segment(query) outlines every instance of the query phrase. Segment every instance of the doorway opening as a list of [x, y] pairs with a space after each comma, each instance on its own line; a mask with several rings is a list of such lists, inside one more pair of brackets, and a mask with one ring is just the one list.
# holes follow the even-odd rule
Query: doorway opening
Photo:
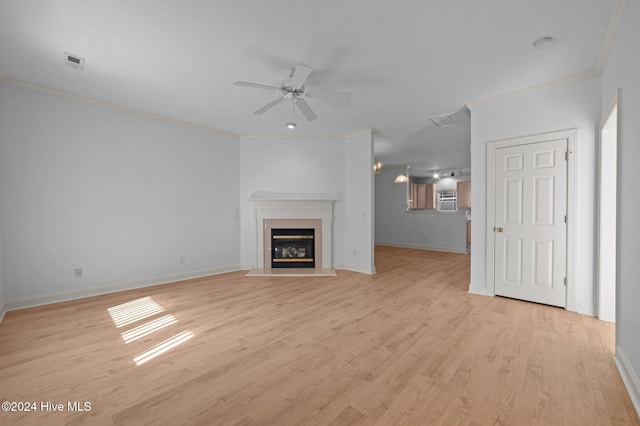
[[608, 114], [604, 119], [600, 128], [598, 206], [598, 318], [604, 321], [615, 322], [616, 312], [616, 270], [617, 194], [617, 155], [618, 133], [618, 107], [616, 98], [612, 104]]

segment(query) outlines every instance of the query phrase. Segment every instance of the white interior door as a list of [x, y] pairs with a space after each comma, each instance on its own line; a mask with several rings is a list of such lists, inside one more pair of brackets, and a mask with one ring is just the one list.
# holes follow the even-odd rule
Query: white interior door
[[568, 139], [557, 139], [542, 142], [499, 148], [495, 150], [495, 227], [493, 231], [495, 256], [495, 294], [530, 301], [557, 306], [566, 307], [566, 250], [567, 228], [566, 222], [567, 206], [567, 166], [566, 155]]

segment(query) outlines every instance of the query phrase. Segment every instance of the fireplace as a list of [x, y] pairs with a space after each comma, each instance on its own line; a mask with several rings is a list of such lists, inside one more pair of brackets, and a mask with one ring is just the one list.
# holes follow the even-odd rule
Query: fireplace
[[315, 268], [315, 228], [271, 228], [271, 268]]
[[[328, 198], [303, 198], [253, 197], [249, 199], [254, 205], [253, 214], [254, 224], [255, 260], [253, 269], [249, 271], [248, 275], [290, 275], [294, 274], [311, 275], [335, 276], [335, 271], [332, 267], [332, 233], [333, 205], [334, 199]], [[273, 262], [274, 248], [287, 238], [272, 238], [278, 230], [288, 229], [296, 233], [288, 235], [305, 236], [296, 240], [303, 240], [314, 241], [304, 248], [304, 255], [300, 251], [298, 246], [294, 245], [293, 254], [298, 257], [291, 257], [292, 250], [287, 250], [288, 258], [283, 257], [281, 261]], [[313, 240], [308, 238], [309, 230], [313, 230]], [[293, 258], [295, 265], [285, 265]], [[313, 263], [306, 259], [313, 257]], [[274, 235], [271, 231], [276, 230]]]

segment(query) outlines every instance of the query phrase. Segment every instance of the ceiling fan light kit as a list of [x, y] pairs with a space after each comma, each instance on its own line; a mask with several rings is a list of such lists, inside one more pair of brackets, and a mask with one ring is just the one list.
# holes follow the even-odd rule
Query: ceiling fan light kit
[[234, 85], [282, 92], [280, 97], [268, 103], [254, 112], [255, 115], [260, 115], [273, 108], [282, 102], [287, 99], [291, 99], [293, 103], [308, 121], [315, 121], [318, 117], [303, 97], [314, 97], [332, 99], [342, 99], [346, 100], [350, 99], [350, 93], [330, 90], [321, 90], [307, 91], [304, 85], [312, 72], [312, 68], [304, 64], [298, 64], [294, 70], [289, 83], [280, 87], [243, 81], [236, 81]]

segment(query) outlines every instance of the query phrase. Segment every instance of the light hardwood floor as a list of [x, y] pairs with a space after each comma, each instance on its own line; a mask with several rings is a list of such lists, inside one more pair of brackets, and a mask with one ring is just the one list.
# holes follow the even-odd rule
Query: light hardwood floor
[[[376, 251], [377, 276], [338, 271], [338, 277], [246, 277], [240, 272], [11, 312], [0, 326], [0, 400], [64, 403], [65, 412], [0, 412], [0, 424], [61, 424], [370, 425], [496, 425], [577, 425], [640, 424], [613, 362], [614, 327], [594, 318], [551, 307], [507, 299], [468, 294], [469, 255], [380, 247]], [[133, 359], [182, 332], [192, 337], [138, 366]], [[165, 318], [165, 327], [125, 344], [139, 326]], [[117, 321], [131, 323], [117, 327], [108, 309], [146, 297], [147, 303], [114, 309]], [[91, 411], [68, 412], [67, 401], [91, 402]]]

